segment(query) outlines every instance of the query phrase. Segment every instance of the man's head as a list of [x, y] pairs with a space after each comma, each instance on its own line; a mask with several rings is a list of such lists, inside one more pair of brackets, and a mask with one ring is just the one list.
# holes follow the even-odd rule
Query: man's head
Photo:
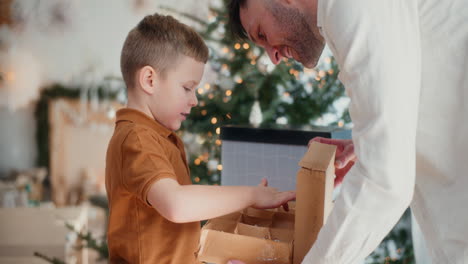
[[196, 89], [202, 77], [205, 64], [208, 58], [208, 49], [201, 36], [188, 26], [181, 23], [172, 17], [155, 14], [146, 17], [133, 29], [129, 33], [122, 48], [121, 59], [121, 71], [128, 90], [128, 105], [146, 112], [151, 115], [163, 125], [172, 130], [177, 130], [190, 112], [191, 107], [197, 106]]
[[292, 58], [301, 63], [308, 68], [314, 68], [324, 48], [324, 41], [318, 31], [316, 24], [316, 1], [286, 0], [231, 0], [228, 5], [229, 19], [231, 30], [234, 35], [243, 39], [249, 39], [258, 45], [264, 47], [273, 63], [276, 64], [280, 62], [282, 57]]

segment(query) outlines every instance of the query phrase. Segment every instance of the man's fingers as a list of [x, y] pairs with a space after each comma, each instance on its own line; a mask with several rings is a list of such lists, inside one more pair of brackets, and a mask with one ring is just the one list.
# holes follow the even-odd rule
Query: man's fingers
[[349, 161], [347, 165], [344, 168], [340, 169], [336, 169], [336, 172], [335, 170], [336, 177], [334, 181], [334, 185], [335, 187], [340, 184], [341, 184], [344, 179], [345, 175], [347, 174], [354, 164], [354, 161]]
[[343, 174], [338, 174], [337, 172], [336, 177], [334, 180], [334, 186], [335, 188], [342, 183], [343, 180], [345, 175]]
[[348, 141], [349, 140], [335, 139], [319, 137], [315, 137], [309, 141], [308, 145], [310, 148], [310, 144], [315, 141], [316, 142], [322, 143], [325, 144], [334, 145], [336, 146], [338, 151], [342, 150], [345, 146], [349, 144]]
[[350, 161], [356, 161], [356, 156], [354, 150], [354, 145], [350, 144], [352, 145], [348, 145], [338, 157], [336, 157], [335, 164], [336, 167], [340, 169], [341, 169], [347, 166]]
[[331, 139], [320, 137], [314, 137], [316, 138], [312, 138], [309, 142], [308, 145], [311, 146], [309, 145], [313, 142], [317, 142], [327, 144], [332, 144], [330, 140]]
[[351, 161], [356, 161], [356, 156], [354, 152], [354, 145], [351, 140], [333, 139], [320, 137], [316, 137], [309, 141], [309, 147], [312, 142], [316, 142], [333, 145], [337, 146], [337, 150], [336, 154], [337, 154], [335, 161], [335, 167], [338, 169], [342, 169], [346, 167], [349, 163]]

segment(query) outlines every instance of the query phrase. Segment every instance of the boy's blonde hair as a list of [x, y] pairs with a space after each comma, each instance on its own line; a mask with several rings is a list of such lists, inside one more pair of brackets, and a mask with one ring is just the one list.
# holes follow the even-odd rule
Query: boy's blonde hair
[[208, 49], [201, 36], [194, 30], [185, 24], [181, 23], [171, 16], [160, 15], [156, 14], [147, 16], [134, 28], [128, 34], [122, 49], [120, 62], [122, 75], [128, 89], [135, 85], [136, 72], [144, 66], [151, 66], [164, 78], [166, 72], [172, 67], [176, 65], [180, 55], [188, 56], [200, 62], [206, 63], [208, 59]]

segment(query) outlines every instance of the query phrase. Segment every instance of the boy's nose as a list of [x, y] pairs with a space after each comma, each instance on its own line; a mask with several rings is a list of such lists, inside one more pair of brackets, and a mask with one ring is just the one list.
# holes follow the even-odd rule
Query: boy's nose
[[194, 107], [198, 105], [198, 99], [195, 93], [194, 93], [190, 101], [189, 100], [189, 105], [192, 107]]

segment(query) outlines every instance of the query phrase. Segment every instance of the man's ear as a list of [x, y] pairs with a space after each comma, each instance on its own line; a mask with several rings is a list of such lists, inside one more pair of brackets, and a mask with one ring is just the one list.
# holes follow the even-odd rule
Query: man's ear
[[156, 72], [153, 67], [149, 66], [145, 66], [139, 70], [138, 75], [138, 81], [143, 91], [150, 95], [154, 93], [156, 88], [156, 83], [157, 79]]

